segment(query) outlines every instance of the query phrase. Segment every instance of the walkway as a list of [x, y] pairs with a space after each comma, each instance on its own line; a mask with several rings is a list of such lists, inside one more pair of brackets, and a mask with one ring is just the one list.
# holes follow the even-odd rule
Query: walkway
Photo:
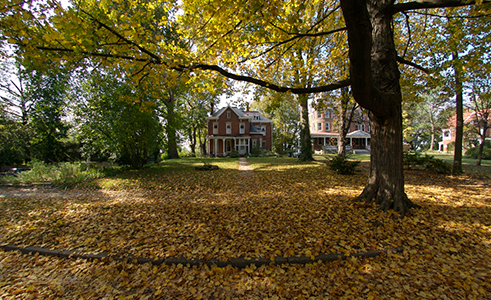
[[246, 190], [250, 190], [255, 188], [258, 180], [258, 176], [256, 174], [253, 170], [253, 169], [247, 161], [245, 157], [240, 157], [239, 160], [239, 164], [238, 169], [239, 171], [237, 177], [238, 185], [241, 189]]

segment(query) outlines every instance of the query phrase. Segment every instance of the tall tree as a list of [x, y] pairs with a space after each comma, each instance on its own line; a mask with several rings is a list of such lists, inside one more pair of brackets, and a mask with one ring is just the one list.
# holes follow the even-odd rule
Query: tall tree
[[435, 89], [416, 97], [418, 100], [403, 102], [404, 116], [404, 141], [410, 144], [412, 149], [435, 150], [435, 144], [441, 131], [442, 127], [447, 126], [448, 116], [444, 113], [448, 112], [448, 100], [445, 94], [441, 94], [441, 89]]
[[257, 89], [255, 99], [251, 106], [251, 108], [260, 112], [273, 121], [273, 150], [277, 153], [283, 154], [287, 151], [290, 151], [297, 147], [298, 143], [298, 137], [300, 133], [300, 126], [299, 122], [300, 118], [300, 112], [298, 103], [294, 95], [291, 94], [279, 93], [265, 89]]
[[153, 154], [159, 150], [162, 129], [158, 117], [158, 100], [153, 97], [151, 91], [143, 96], [141, 92], [133, 89], [131, 84], [114, 71], [107, 73], [93, 71], [92, 76], [84, 87], [84, 92], [79, 99], [79, 103], [75, 110], [77, 118], [78, 128], [85, 151], [85, 156], [114, 155], [119, 163], [130, 165], [135, 168], [141, 168]]
[[69, 127], [65, 120], [65, 103], [70, 73], [65, 70], [51, 68], [43, 71], [35, 70], [28, 70], [32, 74], [28, 92], [28, 96], [34, 103], [34, 111], [30, 122], [33, 129], [33, 135], [30, 142], [30, 149], [31, 157], [45, 162], [52, 163], [66, 160], [65, 159], [64, 147], [62, 139], [66, 139]]

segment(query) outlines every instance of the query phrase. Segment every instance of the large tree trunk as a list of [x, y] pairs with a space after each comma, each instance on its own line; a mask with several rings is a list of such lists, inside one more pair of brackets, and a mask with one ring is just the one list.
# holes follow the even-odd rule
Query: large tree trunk
[[314, 161], [312, 154], [313, 153], [312, 149], [312, 145], [310, 133], [308, 113], [308, 95], [299, 95], [300, 109], [300, 131], [301, 149], [301, 153], [299, 157], [299, 161]]
[[339, 122], [339, 130], [338, 153], [339, 156], [346, 156], [346, 140], [347, 130], [350, 125], [347, 125], [347, 113], [349, 100], [349, 96], [347, 88], [342, 88], [341, 91], [340, 110], [338, 118]]
[[169, 97], [165, 104], [167, 109], [167, 121], [166, 132], [168, 140], [168, 153], [170, 159], [180, 159], [178, 152], [177, 143], [177, 137], [175, 123], [176, 123], [175, 118], [175, 101], [173, 93], [171, 89], [169, 91]]
[[458, 64], [457, 66], [459, 57], [457, 52], [453, 52], [452, 54], [454, 73], [455, 78], [456, 100], [456, 135], [454, 151], [454, 158], [452, 171], [452, 175], [458, 175], [462, 173], [462, 155], [463, 133], [463, 91], [462, 84], [460, 78], [460, 74]]
[[407, 213], [409, 209], [415, 205], [409, 200], [404, 191], [404, 183], [402, 145], [402, 96], [399, 83], [400, 75], [396, 60], [397, 56], [393, 39], [392, 22], [392, 10], [393, 2], [389, 0], [374, 0], [367, 2], [363, 0], [342, 0], [341, 3], [348, 30], [348, 37], [350, 54], [352, 89], [355, 100], [363, 107], [369, 110], [371, 129], [371, 155], [370, 174], [367, 185], [357, 200], [378, 203], [383, 210], [392, 209], [399, 212], [403, 215]]

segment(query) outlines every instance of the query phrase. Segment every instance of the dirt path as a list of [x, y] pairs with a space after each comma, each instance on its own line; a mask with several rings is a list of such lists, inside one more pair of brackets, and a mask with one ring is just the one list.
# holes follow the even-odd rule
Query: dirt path
[[253, 169], [247, 161], [247, 159], [243, 157], [242, 157], [240, 158], [239, 159], [239, 166], [238, 168], [239, 172], [237, 178], [238, 183], [241, 188], [248, 189], [254, 188], [255, 187], [258, 180], [259, 180], [257, 176], [254, 172]]

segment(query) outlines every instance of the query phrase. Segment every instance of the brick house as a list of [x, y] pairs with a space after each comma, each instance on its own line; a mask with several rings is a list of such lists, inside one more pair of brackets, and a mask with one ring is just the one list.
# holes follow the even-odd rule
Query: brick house
[[272, 121], [260, 113], [255, 111], [244, 111], [236, 107], [227, 106], [220, 109], [207, 118], [208, 122], [208, 133], [206, 138], [208, 153], [212, 156], [225, 156], [233, 150], [237, 151], [241, 155], [245, 155], [250, 154], [253, 148], [263, 149], [271, 151], [273, 142], [272, 135]]
[[[447, 124], [448, 128], [442, 129], [442, 140], [439, 144], [439, 151], [443, 151], [445, 152], [449, 151], [449, 144], [455, 143], [456, 137], [456, 129], [457, 119], [456, 115], [453, 115], [448, 119]], [[476, 112], [468, 109], [463, 113], [464, 126], [469, 125], [474, 126], [478, 126], [478, 119], [476, 115]], [[491, 130], [488, 129], [486, 133], [486, 140], [491, 140]], [[476, 133], [475, 137], [476, 141], [480, 139]]]
[[[323, 153], [329, 153], [336, 152], [339, 138], [340, 137], [339, 130], [337, 123], [337, 117], [334, 110], [332, 108], [328, 108], [319, 112], [318, 110], [312, 109], [309, 115], [309, 120], [312, 142], [314, 151]], [[370, 150], [370, 141], [371, 137], [370, 132], [370, 128], [368, 116], [358, 109], [355, 113], [346, 138], [346, 146], [347, 150]]]

